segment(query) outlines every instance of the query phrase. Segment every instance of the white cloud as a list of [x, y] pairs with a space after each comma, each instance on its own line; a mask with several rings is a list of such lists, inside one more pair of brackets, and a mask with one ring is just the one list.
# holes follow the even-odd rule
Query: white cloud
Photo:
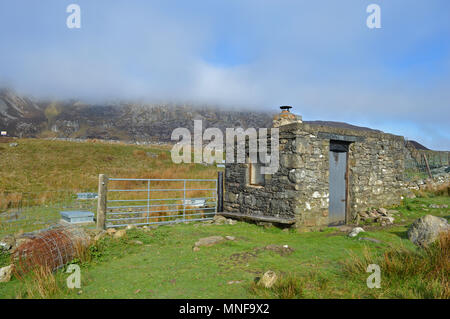
[[[450, 149], [448, 122], [450, 115], [450, 60], [449, 45], [432, 49], [426, 54], [419, 50], [450, 37], [450, 23], [447, 16], [449, 5], [446, 1], [412, 2], [408, 1], [382, 2], [382, 30], [370, 30], [365, 26], [366, 13], [365, 8], [371, 1], [328, 2], [294, 1], [242, 1], [183, 3], [138, 2], [134, 5], [124, 2], [81, 2], [83, 27], [79, 33], [49, 31], [47, 24], [54, 20], [44, 14], [33, 32], [0, 14], [0, 33], [7, 33], [0, 68], [15, 88], [39, 96], [80, 97], [98, 100], [116, 98], [138, 98], [204, 102], [217, 104], [271, 109], [282, 104], [291, 104], [307, 119], [341, 120], [357, 124], [374, 124], [384, 127], [383, 123], [399, 123], [404, 132], [411, 133], [405, 127], [416, 127], [418, 131], [411, 138], [420, 139], [425, 132], [435, 139], [426, 141], [433, 147]], [[226, 42], [239, 56], [223, 56], [224, 63], [215, 64], [204, 57], [213, 46]], [[42, 42], [30, 37], [42, 28]], [[432, 58], [437, 59], [433, 68], [428, 66]], [[399, 63], [407, 63], [403, 69], [397, 67]], [[425, 66], [414, 65], [416, 59]], [[219, 53], [225, 50], [219, 46]]]

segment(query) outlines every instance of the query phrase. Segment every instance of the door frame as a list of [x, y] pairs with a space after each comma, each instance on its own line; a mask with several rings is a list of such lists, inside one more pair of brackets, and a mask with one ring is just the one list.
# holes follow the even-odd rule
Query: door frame
[[[349, 158], [350, 148], [351, 142], [342, 141], [338, 140], [330, 140], [330, 145], [329, 149], [331, 152], [331, 144], [333, 143], [338, 144], [345, 145], [346, 151], [344, 151], [346, 154], [346, 164], [344, 177], [345, 181], [345, 206], [344, 221], [344, 225], [348, 224], [350, 220], [350, 205], [349, 201], [350, 197], [349, 192]], [[329, 157], [329, 161], [331, 160]]]
[[349, 216], [350, 211], [349, 198], [349, 158], [350, 144], [349, 142], [349, 147], [347, 153], [346, 151], [346, 155], [345, 182], [345, 198], [346, 202], [345, 207], [345, 217], [344, 224], [346, 225], [348, 224], [350, 219]]

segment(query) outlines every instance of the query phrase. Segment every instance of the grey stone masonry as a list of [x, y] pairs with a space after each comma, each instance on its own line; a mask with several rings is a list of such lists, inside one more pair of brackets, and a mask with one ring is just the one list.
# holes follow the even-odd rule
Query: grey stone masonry
[[329, 193], [329, 160], [330, 140], [339, 140], [349, 142], [347, 169], [347, 202], [346, 223], [350, 222], [358, 212], [373, 207], [382, 207], [399, 203], [405, 187], [403, 179], [405, 146], [405, 141], [403, 137], [375, 131], [333, 127], [301, 123], [299, 122], [280, 126], [279, 148], [280, 166], [274, 175], [264, 175], [264, 185], [249, 185], [249, 164], [226, 164], [224, 209], [229, 212], [234, 212], [251, 216], [263, 216], [296, 220], [295, 226], [301, 230], [314, 229], [328, 225]]

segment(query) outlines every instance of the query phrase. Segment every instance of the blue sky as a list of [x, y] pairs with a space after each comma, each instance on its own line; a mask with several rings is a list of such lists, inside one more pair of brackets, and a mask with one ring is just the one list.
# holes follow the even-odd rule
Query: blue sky
[[[289, 104], [306, 120], [316, 119], [342, 121], [375, 128], [414, 139], [433, 149], [450, 150], [450, 18], [450, 2], [446, 0], [349, 0], [287, 1], [241, 0], [155, 1], [47, 0], [43, 1], [1, 0], [0, 5], [0, 84], [37, 97], [76, 98], [95, 101], [122, 99], [157, 101], [173, 101], [216, 104], [221, 106], [275, 111], [279, 105]], [[81, 6], [81, 29], [67, 29], [66, 24], [66, 8], [71, 2]], [[381, 29], [368, 29], [366, 25], [366, 8], [371, 2], [381, 6]]]

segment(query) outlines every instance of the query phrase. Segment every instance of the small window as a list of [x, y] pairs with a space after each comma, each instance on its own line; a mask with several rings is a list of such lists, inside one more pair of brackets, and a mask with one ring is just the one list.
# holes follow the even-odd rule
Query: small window
[[263, 186], [264, 186], [265, 182], [265, 179], [263, 174], [261, 174], [261, 164], [259, 163], [250, 163], [249, 166], [249, 177], [250, 185]]

